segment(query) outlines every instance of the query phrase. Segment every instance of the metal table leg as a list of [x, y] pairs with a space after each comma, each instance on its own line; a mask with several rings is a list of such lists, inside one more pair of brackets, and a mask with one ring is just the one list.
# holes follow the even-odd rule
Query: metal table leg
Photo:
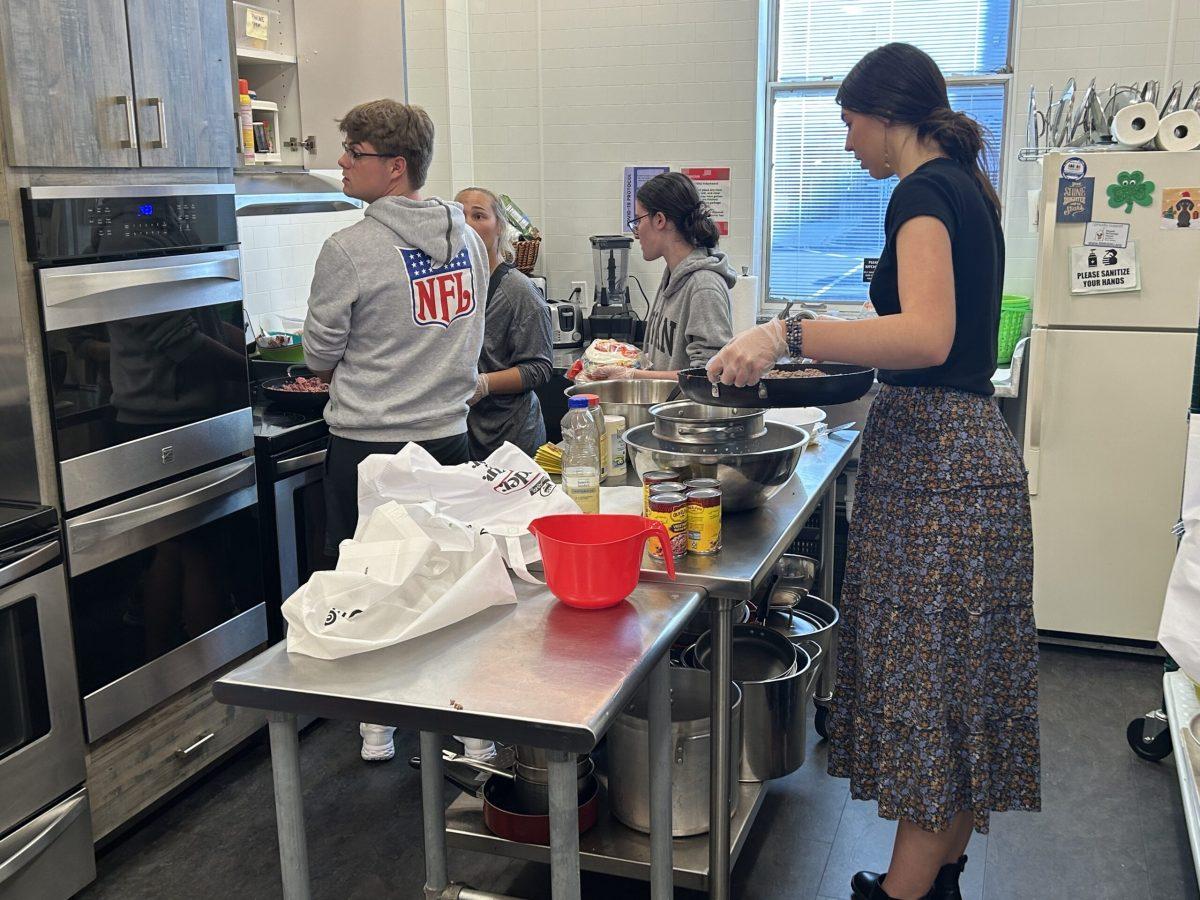
[[552, 900], [580, 900], [580, 864], [579, 855], [577, 762], [575, 756], [559, 750], [548, 753], [549, 811]]
[[272, 770], [284, 900], [310, 900], [310, 887], [299, 763], [299, 752], [296, 715], [272, 711], [268, 715]]
[[[828, 603], [834, 604], [836, 552], [836, 510], [837, 486], [845, 476], [839, 476], [830, 485], [822, 502], [821, 513], [821, 548], [820, 553], [821, 581], [821, 595]], [[816, 698], [821, 701], [827, 701], [832, 698], [836, 665], [837, 628], [830, 636], [830, 648], [827, 657], [823, 660], [819, 674]]]
[[732, 599], [716, 597], [711, 599], [712, 631], [712, 667], [710, 681], [712, 731], [710, 789], [709, 897], [715, 900], [728, 900], [730, 877], [730, 784], [732, 760], [731, 683]]
[[651, 866], [650, 883], [652, 900], [671, 900], [673, 892], [672, 829], [672, 758], [669, 656], [663, 655], [650, 675], [649, 720], [649, 779]]
[[424, 893], [427, 900], [439, 897], [448, 884], [445, 836], [445, 812], [443, 804], [443, 770], [441, 738], [436, 734], [421, 731], [420, 736], [422, 814], [423, 822], [426, 878]]

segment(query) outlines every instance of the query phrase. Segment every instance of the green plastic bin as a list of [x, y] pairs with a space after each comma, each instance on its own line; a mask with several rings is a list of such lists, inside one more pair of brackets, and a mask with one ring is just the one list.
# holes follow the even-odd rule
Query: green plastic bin
[[1030, 298], [1018, 295], [1003, 295], [999, 320], [997, 358], [997, 365], [1004, 366], [1010, 364], [1017, 344], [1025, 334], [1027, 320], [1031, 315], [1032, 308]]

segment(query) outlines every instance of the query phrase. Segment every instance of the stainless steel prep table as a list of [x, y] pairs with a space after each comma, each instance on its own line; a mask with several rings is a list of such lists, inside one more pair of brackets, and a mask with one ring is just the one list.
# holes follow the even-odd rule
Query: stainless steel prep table
[[[730, 867], [737, 859], [762, 802], [764, 785], [740, 783], [736, 815], [729, 816], [729, 797], [719, 787], [728, 784], [732, 755], [729, 713], [732, 608], [737, 601], [750, 598], [769, 580], [773, 567], [820, 505], [822, 510], [821, 539], [822, 596], [833, 600], [835, 486], [850, 460], [860, 434], [848, 431], [825, 436], [802, 454], [795, 473], [782, 490], [761, 508], [741, 513], [726, 513], [723, 524], [723, 550], [713, 557], [690, 556], [676, 561], [677, 583], [703, 587], [708, 591], [715, 636], [713, 683], [714, 740], [710, 792], [710, 822], [718, 823], [709, 834], [674, 840], [674, 873], [677, 886], [709, 891], [710, 897], [728, 900]], [[645, 880], [649, 875], [651, 855], [648, 837], [625, 827], [603, 813], [597, 825], [581, 838], [582, 866], [588, 870]], [[517, 858], [546, 861], [546, 848], [501, 840], [484, 828], [479, 801], [461, 796], [450, 805], [447, 819], [451, 846]], [[665, 567], [647, 554], [643, 558], [641, 582], [666, 581]], [[833, 653], [821, 673], [818, 696], [827, 699], [832, 692]], [[627, 484], [640, 483], [632, 469]]]
[[669, 678], [667, 652], [688, 619], [700, 606], [704, 592], [690, 587], [640, 585], [624, 603], [603, 611], [576, 610], [556, 602], [544, 588], [517, 581], [518, 603], [485, 611], [461, 623], [400, 645], [333, 661], [288, 654], [282, 641], [214, 683], [214, 695], [220, 702], [269, 710], [273, 774], [285, 898], [308, 898], [309, 886], [296, 720], [298, 714], [410, 727], [421, 730], [422, 794], [428, 898], [438, 898], [447, 887], [440, 735], [449, 734], [485, 737], [550, 749], [551, 835], [550, 854], [555, 898], [579, 898], [579, 864], [574, 753], [590, 752], [644, 679], [651, 677], [651, 774], [652, 822], [661, 837], [655, 841], [654, 897], [671, 897]]

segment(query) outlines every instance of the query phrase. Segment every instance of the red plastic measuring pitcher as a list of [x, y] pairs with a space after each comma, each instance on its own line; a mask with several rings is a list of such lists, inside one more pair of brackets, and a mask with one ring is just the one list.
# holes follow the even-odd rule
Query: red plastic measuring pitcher
[[665, 559], [668, 578], [675, 580], [674, 560], [670, 552], [670, 537], [662, 523], [635, 515], [596, 514], [592, 515], [569, 514], [541, 517], [530, 522], [529, 531], [537, 537], [548, 587], [552, 594], [567, 605], [581, 608], [598, 609], [615, 605], [629, 595], [637, 584], [645, 542], [651, 537], [657, 537], [668, 550]]

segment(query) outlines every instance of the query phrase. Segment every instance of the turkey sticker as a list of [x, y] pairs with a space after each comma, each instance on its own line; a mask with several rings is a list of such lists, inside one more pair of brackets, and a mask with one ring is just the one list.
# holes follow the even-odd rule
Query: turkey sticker
[[1187, 229], [1194, 233], [1200, 233], [1200, 208], [1200, 188], [1164, 188], [1162, 194], [1161, 215], [1161, 228], [1166, 229]]

